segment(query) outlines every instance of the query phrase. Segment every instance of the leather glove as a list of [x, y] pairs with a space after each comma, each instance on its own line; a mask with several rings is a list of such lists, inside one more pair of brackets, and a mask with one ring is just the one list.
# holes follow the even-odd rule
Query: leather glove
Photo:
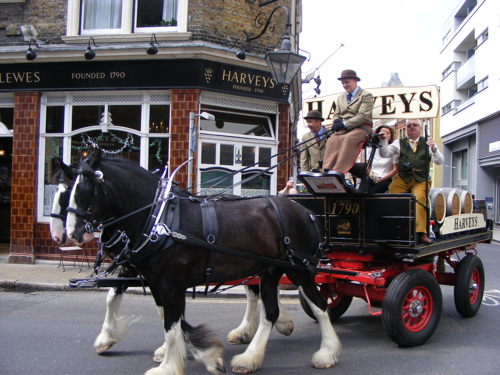
[[331, 128], [333, 132], [337, 132], [346, 128], [342, 120], [338, 118], [339, 119], [335, 119], [333, 123], [332, 128]]

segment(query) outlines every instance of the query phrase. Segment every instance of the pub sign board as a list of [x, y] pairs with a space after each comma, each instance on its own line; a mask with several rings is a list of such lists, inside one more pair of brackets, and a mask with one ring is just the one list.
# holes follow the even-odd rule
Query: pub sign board
[[91, 90], [117, 90], [186, 89], [195, 88], [224, 93], [275, 101], [288, 102], [289, 86], [277, 84], [268, 71], [249, 69], [236, 66], [198, 59], [177, 59], [179, 60], [95, 61], [16, 64], [0, 64], [0, 92], [28, 91], [68, 91]]

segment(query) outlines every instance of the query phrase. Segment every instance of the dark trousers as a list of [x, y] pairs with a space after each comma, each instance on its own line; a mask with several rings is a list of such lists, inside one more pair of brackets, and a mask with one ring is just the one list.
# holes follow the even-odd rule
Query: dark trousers
[[358, 191], [361, 192], [366, 192], [371, 194], [384, 193], [387, 191], [389, 186], [393, 179], [383, 181], [376, 184], [373, 181], [366, 173], [366, 163], [356, 163], [349, 172], [356, 178], [359, 178], [361, 182], [360, 183]]

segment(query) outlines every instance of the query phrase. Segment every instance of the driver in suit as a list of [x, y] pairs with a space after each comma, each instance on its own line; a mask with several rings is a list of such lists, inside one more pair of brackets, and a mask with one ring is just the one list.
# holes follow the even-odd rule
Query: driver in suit
[[342, 173], [348, 172], [353, 166], [360, 152], [367, 135], [372, 131], [372, 121], [373, 99], [372, 94], [358, 86], [360, 79], [354, 70], [347, 69], [343, 71], [338, 79], [342, 84], [346, 94], [342, 94], [337, 97], [333, 120], [333, 124], [331, 128], [333, 133], [327, 142], [324, 162], [323, 167], [325, 171], [330, 170], [336, 171]]
[[327, 141], [326, 128], [321, 124], [324, 120], [320, 112], [316, 110], [311, 110], [304, 118], [310, 131], [303, 135], [300, 148], [300, 171], [311, 171], [315, 170], [319, 171], [321, 167], [319, 162], [323, 160], [325, 153]]

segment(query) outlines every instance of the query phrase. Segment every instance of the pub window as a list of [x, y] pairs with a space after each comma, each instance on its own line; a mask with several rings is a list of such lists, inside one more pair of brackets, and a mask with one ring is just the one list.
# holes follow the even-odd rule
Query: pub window
[[[140, 131], [141, 127], [141, 105], [96, 105], [94, 106], [74, 106], [72, 114], [72, 129], [75, 130], [94, 125], [105, 124], [125, 127]], [[106, 113], [108, 117], [106, 118]]]
[[167, 32], [186, 31], [188, 21], [182, 19], [187, 11], [188, 0], [80, 0], [69, 0], [68, 5], [69, 11], [79, 12], [79, 16], [71, 14], [68, 18], [68, 35], [72, 35], [69, 30], [75, 30], [79, 27], [75, 23], [79, 20], [81, 35], [91, 35], [120, 34], [140, 32]]
[[4, 125], [8, 130], [12, 130], [13, 128], [13, 124], [14, 108], [1, 108], [0, 106], [0, 123]]
[[223, 165], [231, 165], [231, 167], [234, 163], [234, 145], [230, 144], [221, 144], [220, 147], [220, 164]]
[[269, 138], [273, 136], [272, 125], [268, 116], [250, 116], [246, 114], [223, 112], [214, 111], [213, 109], [207, 109], [207, 111], [215, 116], [215, 120], [200, 119], [200, 130], [204, 132], [223, 133], [256, 137], [264, 137]]
[[105, 94], [101, 93], [76, 96], [69, 94], [43, 94], [40, 120], [39, 179], [38, 196], [37, 212], [39, 221], [48, 222], [54, 191], [57, 186], [50, 180], [53, 174], [52, 161], [55, 157], [62, 157], [66, 164], [78, 163], [81, 157], [86, 157], [93, 146], [98, 146], [106, 155], [123, 157], [133, 161], [152, 171], [159, 169], [162, 174], [169, 157], [169, 120], [170, 108], [168, 95], [159, 95], [155, 92], [131, 92], [125, 95]]
[[[238, 108], [224, 109], [218, 106], [205, 104], [201, 106], [200, 111], [206, 111], [214, 116], [215, 120], [207, 120], [199, 117], [197, 125], [199, 132], [198, 137], [198, 150], [202, 153], [198, 159], [198, 180], [201, 185], [198, 191], [202, 194], [213, 194], [221, 192], [244, 196], [269, 195], [275, 190], [276, 178], [272, 171], [265, 170], [275, 163], [278, 144], [275, 138], [276, 116], [274, 112], [257, 112]], [[210, 180], [230, 174], [229, 181], [224, 180], [224, 187], [219, 185], [211, 186], [219, 181], [207, 182]], [[243, 182], [247, 177], [253, 176], [263, 170], [262, 176]], [[229, 192], [223, 188], [228, 187], [234, 184]]]
[[204, 143], [202, 144], [201, 153], [201, 163], [204, 164], [215, 164], [216, 162], [216, 146], [218, 145], [211, 143]]

